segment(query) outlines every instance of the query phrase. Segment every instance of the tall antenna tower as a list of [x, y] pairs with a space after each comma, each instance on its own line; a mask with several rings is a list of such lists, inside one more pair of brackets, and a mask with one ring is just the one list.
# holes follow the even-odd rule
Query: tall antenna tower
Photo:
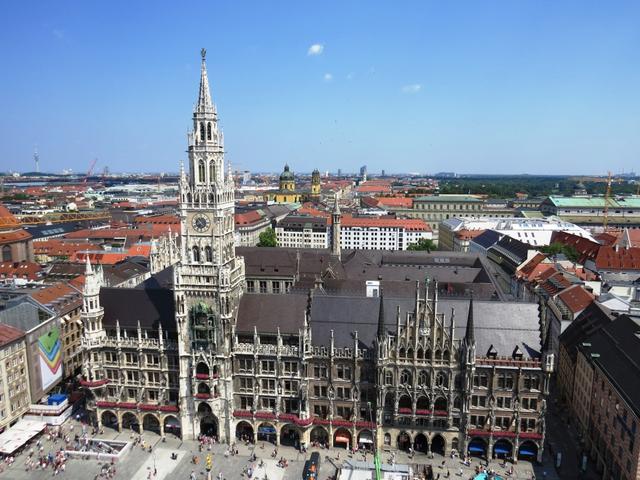
[[40, 172], [39, 161], [39, 155], [36, 147], [34, 150], [33, 159], [34, 157], [35, 167], [35, 172], [38, 173]]

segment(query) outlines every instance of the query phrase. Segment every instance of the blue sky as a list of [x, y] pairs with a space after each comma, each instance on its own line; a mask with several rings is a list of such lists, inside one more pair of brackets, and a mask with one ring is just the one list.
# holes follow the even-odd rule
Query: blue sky
[[345, 0], [333, 2], [93, 2], [5, 2], [0, 23], [0, 169], [31, 170], [33, 149], [38, 146], [43, 171], [85, 170], [92, 158], [98, 157], [97, 171], [108, 165], [111, 171], [176, 171], [179, 161], [186, 158], [186, 136], [198, 87], [200, 47], [206, 47], [212, 92], [220, 114], [229, 159], [236, 168], [276, 172], [287, 161], [295, 171], [332, 170], [355, 171], [364, 163], [371, 171], [491, 173], [602, 173], [640, 168], [640, 3], [635, 1], [476, 1], [358, 2]]

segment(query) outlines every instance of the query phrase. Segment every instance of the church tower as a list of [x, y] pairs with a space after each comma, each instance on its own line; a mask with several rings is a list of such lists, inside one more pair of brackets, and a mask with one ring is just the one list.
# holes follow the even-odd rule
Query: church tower
[[178, 329], [180, 378], [180, 402], [182, 434], [195, 437], [203, 430], [222, 439], [229, 438], [229, 406], [231, 402], [231, 372], [230, 357], [232, 326], [244, 285], [244, 260], [235, 256], [234, 231], [234, 184], [230, 167], [225, 172], [223, 138], [218, 122], [217, 111], [211, 97], [206, 66], [206, 50], [202, 49], [201, 76], [197, 102], [193, 114], [193, 129], [188, 135], [188, 176], [181, 166], [179, 185], [179, 208], [181, 224], [181, 258], [174, 271], [175, 306]]

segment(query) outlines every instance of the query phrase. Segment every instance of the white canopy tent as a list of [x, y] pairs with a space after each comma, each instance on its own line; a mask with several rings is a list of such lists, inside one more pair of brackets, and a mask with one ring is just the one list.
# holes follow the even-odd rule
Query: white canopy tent
[[12, 454], [26, 443], [45, 429], [46, 423], [41, 421], [21, 419], [21, 420], [1, 434], [0, 435], [0, 453], [7, 454]]

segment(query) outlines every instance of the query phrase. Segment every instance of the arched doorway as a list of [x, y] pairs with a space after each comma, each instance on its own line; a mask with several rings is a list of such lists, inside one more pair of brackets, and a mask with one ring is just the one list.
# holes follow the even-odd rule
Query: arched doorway
[[538, 447], [535, 442], [527, 440], [527, 441], [522, 442], [518, 450], [518, 459], [528, 460], [532, 461], [536, 459], [538, 454]]
[[417, 434], [414, 440], [414, 447], [413, 447], [416, 452], [428, 453], [428, 440], [426, 436], [424, 434], [420, 433], [421, 434]]
[[459, 439], [457, 438], [453, 438], [451, 444], [451, 450], [456, 453], [460, 453], [458, 452], [459, 448]]
[[398, 407], [398, 412], [401, 413], [410, 414], [412, 411], [412, 401], [410, 396], [406, 395], [402, 395], [399, 400]]
[[347, 429], [343, 428], [340, 428], [335, 431], [333, 445], [335, 447], [341, 447], [347, 449], [349, 449], [351, 445], [352, 439], [351, 433]]
[[208, 379], [209, 377], [209, 368], [206, 363], [203, 362], [199, 362], [196, 366], [196, 378], [201, 379]]
[[470, 456], [474, 456], [482, 458], [487, 458], [487, 450], [488, 446], [486, 442], [483, 438], [475, 437], [471, 439], [468, 445], [468, 452]]
[[266, 422], [262, 422], [258, 427], [258, 441], [266, 441], [271, 443], [276, 444], [276, 431], [275, 427], [271, 424]]
[[240, 421], [236, 427], [236, 438], [242, 441], [247, 442], [253, 443], [254, 437], [253, 427], [249, 423], [245, 421]]
[[299, 431], [295, 426], [291, 425], [286, 425], [282, 427], [280, 435], [280, 444], [286, 446], [291, 446], [297, 449], [301, 448], [300, 447], [300, 435]]
[[421, 415], [426, 415], [430, 410], [430, 402], [428, 397], [424, 396], [420, 396], [417, 400], [416, 405], [416, 414]]
[[218, 422], [216, 417], [211, 413], [201, 416], [200, 423], [200, 433], [209, 437], [218, 438]]
[[499, 439], [494, 443], [493, 450], [493, 454], [494, 458], [499, 458], [503, 459], [512, 457], [513, 448], [511, 443], [507, 440], [503, 439]]
[[397, 448], [400, 450], [407, 451], [411, 446], [411, 438], [409, 434], [405, 431], [401, 431], [397, 438]]
[[160, 423], [158, 419], [154, 414], [148, 413], [143, 418], [143, 430], [147, 431], [151, 431], [160, 434]]
[[374, 441], [372, 432], [369, 430], [362, 430], [358, 435], [358, 447], [364, 449], [369, 450], [373, 450]]
[[435, 400], [434, 405], [434, 411], [436, 411], [436, 413], [443, 412], [447, 412], [448, 408], [447, 407], [448, 403], [446, 398], [442, 397], [439, 397]]
[[325, 428], [320, 426], [316, 426], [311, 430], [310, 435], [310, 439], [313, 446], [328, 446], [328, 442], [329, 438], [328, 433]]
[[441, 435], [437, 434], [433, 438], [431, 442], [431, 452], [435, 454], [439, 454], [444, 456], [445, 452], [445, 448], [446, 444], [445, 440]]
[[181, 437], [181, 426], [180, 421], [176, 417], [172, 415], [167, 415], [164, 419], [163, 425], [165, 434], [170, 434], [174, 435], [179, 438]]
[[122, 429], [129, 429], [139, 431], [139, 423], [138, 419], [136, 415], [130, 412], [127, 412], [122, 415]]
[[116, 430], [118, 429], [118, 421], [117, 417], [113, 412], [109, 411], [104, 411], [101, 415], [101, 422], [104, 427], [112, 428]]

